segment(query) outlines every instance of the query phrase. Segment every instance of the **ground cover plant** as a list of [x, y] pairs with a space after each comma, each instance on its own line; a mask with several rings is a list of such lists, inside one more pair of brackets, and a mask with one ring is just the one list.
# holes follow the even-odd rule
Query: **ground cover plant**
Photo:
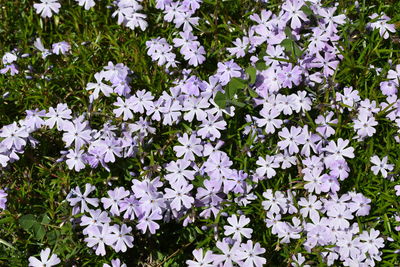
[[400, 72], [400, 40], [398, 29], [400, 18], [400, 1], [248, 0], [16, 0], [0, 2], [0, 53], [2, 57], [0, 72], [0, 266], [351, 266], [400, 266], [400, 236], [400, 158], [400, 102], [398, 95]]

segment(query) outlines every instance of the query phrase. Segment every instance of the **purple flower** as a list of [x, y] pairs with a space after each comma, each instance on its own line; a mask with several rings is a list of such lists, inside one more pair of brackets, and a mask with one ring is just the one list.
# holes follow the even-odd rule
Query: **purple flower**
[[88, 247], [93, 247], [95, 250], [96, 255], [100, 255], [102, 256], [106, 255], [105, 245], [111, 245], [113, 240], [112, 232], [114, 228], [107, 223], [100, 226], [94, 227], [89, 230], [91, 231], [88, 231], [89, 236], [84, 239], [84, 240], [87, 244]]
[[1, 209], [5, 210], [6, 208], [7, 196], [9, 195], [2, 189], [0, 189], [0, 209]]
[[382, 175], [385, 179], [387, 177], [388, 173], [388, 171], [392, 171], [394, 169], [394, 165], [392, 164], [388, 164], [388, 158], [386, 155], [381, 161], [378, 156], [375, 155], [370, 158], [371, 163], [372, 163], [375, 165], [371, 167], [371, 169], [375, 175], [379, 175], [378, 174], [380, 171]]
[[336, 205], [327, 211], [327, 215], [332, 219], [332, 222], [335, 228], [343, 229], [347, 229], [350, 225], [349, 220], [353, 219], [355, 217], [352, 215], [352, 211], [348, 209], [345, 205]]
[[232, 56], [236, 56], [238, 58], [244, 57], [246, 52], [245, 50], [246, 50], [249, 45], [249, 40], [247, 37], [243, 37], [243, 39], [237, 38], [236, 39], [236, 40], [232, 42], [235, 46], [236, 47], [228, 48], [227, 49]]
[[111, 218], [109, 217], [107, 212], [99, 209], [95, 210], [89, 210], [90, 217], [85, 215], [82, 216], [80, 225], [82, 226], [86, 226], [84, 230], [83, 229], [83, 234], [88, 235], [90, 231], [95, 231], [97, 230], [92, 228], [96, 228], [101, 227], [105, 224], [107, 224], [111, 222]]
[[17, 57], [15, 54], [16, 53], [11, 52], [7, 52], [3, 55], [2, 60], [2, 62], [4, 65], [13, 63], [13, 62], [17, 61], [18, 58]]
[[317, 119], [314, 121], [319, 125], [316, 130], [316, 131], [325, 137], [329, 137], [335, 133], [335, 130], [330, 126], [333, 124], [337, 124], [339, 120], [335, 119], [331, 120], [334, 115], [334, 114], [331, 110], [326, 116], [320, 115], [318, 115]]
[[265, 132], [268, 133], [274, 133], [276, 128], [281, 128], [283, 121], [276, 118], [280, 115], [280, 111], [276, 109], [272, 109], [268, 110], [264, 107], [260, 112], [260, 115], [264, 118], [256, 118], [256, 122], [258, 127], [264, 127], [265, 125]]
[[221, 85], [225, 85], [234, 77], [240, 77], [241, 75], [241, 67], [232, 60], [231, 60], [224, 63], [219, 62], [218, 64], [218, 68], [217, 72]]
[[180, 28], [183, 24], [183, 31], [191, 31], [193, 30], [192, 25], [195, 26], [197, 26], [198, 25], [199, 17], [192, 17], [192, 16], [194, 12], [193, 11], [190, 11], [186, 12], [180, 13], [175, 17], [174, 21], [175, 25], [176, 28]]
[[119, 187], [112, 190], [107, 191], [109, 198], [104, 197], [100, 199], [103, 204], [105, 210], [106, 209], [110, 209], [111, 214], [115, 216], [119, 216], [120, 215], [119, 204], [121, 200], [129, 195], [129, 191], [125, 190], [123, 187]]
[[108, 264], [103, 264], [103, 267], [127, 267], [127, 265], [123, 263], [118, 259], [113, 259], [115, 260], [111, 260], [111, 266]]
[[196, 43], [190, 43], [187, 47], [187, 49], [183, 51], [184, 59], [188, 61], [188, 64], [193, 66], [196, 67], [204, 62], [206, 58], [205, 57], [206, 52], [203, 46], [201, 46]]
[[391, 81], [388, 81], [393, 83], [394, 84], [389, 86], [391, 87], [395, 87], [399, 85], [400, 73], [400, 64], [398, 65], [396, 65], [395, 70], [389, 70], [387, 76], [387, 78]]
[[267, 191], [263, 193], [263, 197], [267, 199], [262, 202], [263, 209], [264, 208], [267, 212], [271, 212], [279, 215], [282, 211], [286, 211], [286, 206], [287, 200], [283, 194], [282, 192], [278, 191], [275, 192], [275, 195], [271, 189], [267, 189]]
[[371, 199], [369, 199], [364, 196], [360, 193], [356, 193], [358, 194], [352, 194], [352, 203], [351, 201], [348, 205], [348, 207], [352, 212], [356, 212], [356, 216], [365, 216], [369, 214], [371, 206], [368, 204], [371, 203]]
[[217, 254], [214, 255], [214, 262], [212, 262], [216, 265], [225, 267], [234, 266], [234, 263], [239, 263], [239, 260], [237, 260], [237, 253], [240, 249], [240, 244], [239, 242], [235, 242], [231, 248], [228, 243], [224, 241], [217, 241], [216, 245], [219, 250], [223, 253], [223, 255]]
[[163, 124], [166, 125], [171, 125], [174, 123], [178, 123], [180, 119], [178, 119], [181, 114], [181, 108], [182, 108], [178, 101], [172, 99], [172, 98], [166, 100], [162, 107], [160, 107], [160, 111], [162, 112], [164, 118], [163, 119]]
[[400, 196], [400, 185], [396, 185], [394, 188], [396, 191], [396, 196]]
[[85, 187], [85, 191], [83, 194], [78, 186], [71, 190], [66, 199], [70, 204], [72, 206], [77, 206], [80, 204], [79, 212], [76, 213], [82, 212], [80, 213], [88, 212], [91, 210], [88, 206], [88, 204], [92, 205], [94, 207], [98, 207], [98, 202], [99, 202], [98, 198], [89, 198], [88, 195], [96, 189], [96, 187], [88, 183], [86, 183]]
[[187, 209], [191, 208], [194, 202], [194, 198], [190, 196], [189, 197], [189, 192], [193, 189], [193, 185], [191, 184], [184, 183], [180, 184], [174, 184], [172, 185], [172, 189], [166, 188], [165, 191], [164, 198], [169, 199], [171, 199], [171, 205], [170, 203], [171, 208], [172, 208], [178, 211], [182, 210], [182, 205]]
[[304, 4], [304, 2], [300, 0], [289, 0], [284, 2], [282, 6], [282, 10], [286, 11], [286, 21], [292, 20], [291, 21], [290, 28], [295, 29], [300, 28], [302, 24], [301, 21], [307, 22], [308, 20], [306, 14], [302, 11], [301, 7], [302, 8]]
[[113, 104], [119, 108], [114, 109], [113, 111], [115, 115], [119, 117], [123, 114], [123, 120], [125, 121], [133, 118], [133, 112], [132, 114], [133, 108], [133, 104], [128, 98], [128, 100], [124, 100], [120, 97], [118, 97], [117, 100], [118, 101]]
[[125, 198], [119, 202], [120, 212], [125, 212], [123, 216], [124, 219], [134, 220], [134, 218], [139, 216], [142, 213], [139, 207], [140, 203], [135, 197], [135, 196], [132, 195]]
[[225, 152], [217, 151], [219, 152], [212, 153], [204, 164], [204, 171], [209, 175], [212, 180], [219, 184], [222, 184], [222, 177], [228, 177], [231, 175], [232, 171], [230, 167], [233, 163]]
[[46, 117], [50, 117], [46, 120], [45, 124], [51, 128], [53, 128], [56, 124], [58, 131], [64, 130], [63, 129], [66, 122], [66, 121], [72, 118], [71, 115], [72, 111], [68, 108], [67, 104], [59, 103], [55, 109], [52, 107], [49, 108], [49, 111], [46, 115]]
[[364, 231], [360, 234], [359, 238], [362, 243], [362, 244], [361, 248], [364, 253], [368, 252], [370, 256], [371, 255], [375, 255], [379, 254], [379, 249], [384, 247], [384, 239], [381, 237], [379, 237], [381, 231], [373, 229], [370, 229], [368, 234], [368, 231]]
[[144, 233], [146, 233], [148, 228], [148, 232], [149, 230], [151, 234], [155, 234], [156, 230], [159, 229], [160, 225], [153, 221], [157, 220], [161, 220], [163, 218], [162, 217], [159, 211], [147, 211], [140, 219], [138, 225], [137, 223], [136, 228], [140, 230]]
[[173, 148], [176, 153], [177, 158], [178, 157], [182, 157], [187, 161], [193, 161], [195, 160], [195, 156], [193, 155], [202, 156], [202, 154], [203, 146], [199, 143], [201, 143], [201, 139], [197, 138], [195, 134], [193, 134], [189, 137], [187, 133], [184, 133], [183, 136], [178, 138], [178, 140], [182, 146], [174, 146]]
[[88, 143], [92, 140], [91, 131], [88, 121], [82, 121], [81, 118], [77, 118], [71, 122], [66, 120], [63, 124], [63, 129], [65, 132], [62, 139], [66, 144], [67, 147], [69, 147], [74, 143], [76, 149], [80, 149], [83, 145]]
[[202, 109], [207, 109], [210, 105], [207, 97], [189, 97], [184, 101], [182, 111], [188, 111], [188, 112], [184, 114], [184, 119], [190, 122], [192, 122], [195, 116], [197, 121], [202, 121], [206, 119], [207, 117], [207, 112]]
[[198, 135], [200, 136], [204, 139], [205, 138], [209, 138], [213, 142], [216, 138], [220, 138], [221, 136], [220, 130], [225, 130], [227, 124], [220, 115], [211, 115], [209, 112], [206, 120], [205, 118], [199, 128]]
[[344, 157], [353, 158], [354, 158], [354, 148], [352, 147], [345, 147], [349, 144], [349, 140], [344, 140], [341, 138], [339, 138], [336, 145], [335, 141], [330, 141], [328, 145], [322, 150], [331, 153], [325, 159], [326, 163], [328, 164], [333, 161], [340, 160], [345, 160]]
[[142, 90], [138, 91], [131, 97], [128, 100], [131, 107], [134, 112], [143, 114], [146, 110], [150, 110], [153, 106], [153, 101], [151, 101], [155, 98], [152, 96], [151, 92], [147, 92], [146, 90]]
[[123, 224], [120, 229], [119, 225], [114, 225], [113, 229], [111, 230], [111, 234], [107, 236], [107, 238], [106, 242], [112, 246], [116, 252], [126, 252], [128, 247], [131, 248], [133, 247], [133, 243], [132, 243], [134, 239], [130, 234], [132, 230], [132, 228], [127, 226], [128, 225]]
[[304, 190], [305, 189], [310, 193], [314, 193], [319, 194], [321, 193], [322, 179], [324, 175], [322, 173], [322, 169], [318, 168], [315, 168], [311, 170], [309, 169], [303, 169], [304, 176], [303, 179], [307, 182], [304, 186]]
[[17, 67], [18, 66], [13, 63], [12, 64], [8, 64], [2, 69], [0, 69], [0, 73], [3, 74], [7, 74], [5, 73], [10, 72], [11, 76], [13, 76], [19, 73], [19, 71]]
[[363, 137], [369, 136], [370, 138], [376, 131], [377, 130], [373, 127], [379, 124], [378, 123], [373, 116], [366, 111], [362, 109], [361, 109], [357, 119], [354, 120], [354, 128], [357, 132], [358, 136]]
[[310, 195], [308, 199], [302, 197], [298, 203], [301, 207], [304, 207], [300, 209], [300, 213], [301, 213], [303, 217], [310, 217], [313, 222], [319, 221], [320, 216], [318, 212], [322, 207], [322, 202], [316, 199], [318, 198], [314, 195]]
[[96, 142], [95, 147], [99, 148], [100, 149], [102, 154], [104, 154], [104, 158], [103, 158], [105, 163], [111, 162], [115, 162], [115, 156], [119, 157], [123, 156], [121, 154], [122, 150], [121, 145], [119, 140], [117, 139], [111, 138], [113, 139], [100, 140]]
[[47, 116], [45, 110], [38, 111], [40, 110], [38, 109], [34, 109], [36, 110], [26, 110], [27, 116], [25, 119], [25, 125], [33, 129], [34, 130], [36, 130], [42, 127], [45, 123], [43, 119], [41, 117]]
[[379, 15], [375, 13], [368, 17], [371, 19], [376, 21], [370, 23], [370, 26], [374, 29], [379, 29], [379, 33], [384, 39], [388, 39], [389, 38], [389, 34], [390, 32], [395, 33], [396, 31], [395, 26], [394, 24], [390, 24], [387, 22], [391, 19], [382, 12], [381, 13], [379, 17]]
[[178, 159], [176, 162], [172, 161], [167, 165], [165, 169], [169, 172], [165, 177], [170, 183], [171, 185], [174, 184], [183, 184], [187, 183], [187, 180], [193, 180], [194, 178], [195, 171], [186, 169], [190, 166], [190, 161], [183, 159]]
[[288, 151], [290, 155], [294, 154], [299, 152], [298, 144], [303, 144], [305, 143], [304, 136], [302, 133], [302, 128], [300, 127], [296, 127], [292, 126], [290, 130], [290, 133], [289, 131], [286, 127], [281, 130], [278, 134], [280, 137], [284, 139], [284, 140], [278, 142], [278, 146], [279, 146], [281, 150], [288, 148]]

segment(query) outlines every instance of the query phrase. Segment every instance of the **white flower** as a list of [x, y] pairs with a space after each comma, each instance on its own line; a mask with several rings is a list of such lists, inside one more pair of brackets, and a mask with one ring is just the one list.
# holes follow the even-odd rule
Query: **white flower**
[[41, 13], [41, 15], [43, 18], [50, 17], [52, 16], [53, 12], [57, 14], [59, 13], [59, 9], [61, 6], [58, 0], [39, 0], [42, 2], [40, 3], [35, 3], [34, 6], [35, 9], [37, 14]]
[[378, 175], [379, 172], [381, 172], [383, 177], [386, 178], [388, 173], [387, 171], [392, 171], [394, 167], [394, 165], [392, 164], [387, 164], [388, 158], [386, 155], [381, 161], [378, 156], [375, 155], [370, 158], [371, 163], [372, 163], [376, 166], [372, 166], [371, 169], [375, 175]]
[[233, 239], [237, 240], [239, 242], [243, 241], [242, 240], [242, 235], [246, 237], [247, 238], [251, 238], [251, 235], [253, 231], [251, 228], [247, 228], [243, 227], [246, 226], [250, 221], [251, 220], [243, 215], [240, 216], [239, 221], [236, 215], [235, 214], [233, 215], [227, 219], [230, 225], [228, 226], [224, 226], [225, 232], [223, 233], [227, 236], [234, 234], [233, 235]]
[[260, 167], [256, 169], [256, 171], [257, 175], [262, 176], [264, 176], [266, 173], [267, 175], [268, 180], [269, 179], [275, 176], [276, 174], [275, 168], [279, 168], [279, 162], [278, 164], [273, 156], [266, 155], [265, 159], [261, 157], [259, 157], [256, 163]]
[[3, 64], [10, 64], [16, 61], [17, 60], [17, 56], [13, 53], [9, 52], [7, 52], [3, 55], [2, 60]]
[[40, 256], [40, 260], [34, 257], [29, 257], [29, 266], [38, 267], [49, 267], [54, 266], [60, 263], [61, 262], [57, 255], [55, 254], [53, 254], [50, 256], [50, 248], [46, 248], [46, 249], [41, 251]]
[[78, 2], [79, 6], [84, 6], [85, 10], [89, 10], [91, 7], [95, 6], [95, 1], [93, 0], [74, 0]]

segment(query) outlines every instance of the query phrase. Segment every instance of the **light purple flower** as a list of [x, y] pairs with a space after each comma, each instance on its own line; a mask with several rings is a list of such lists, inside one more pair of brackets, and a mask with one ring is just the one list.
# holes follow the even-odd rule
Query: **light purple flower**
[[215, 265], [211, 263], [214, 261], [214, 256], [212, 252], [211, 251], [207, 251], [204, 256], [203, 254], [203, 250], [201, 247], [200, 249], [196, 249], [193, 251], [193, 255], [195, 259], [196, 260], [187, 260], [186, 263], [188, 267], [214, 267]]
[[375, 155], [370, 158], [371, 163], [375, 164], [373, 165], [375, 166], [371, 166], [371, 169], [375, 175], [379, 175], [378, 174], [380, 171], [382, 175], [385, 179], [387, 177], [388, 173], [388, 171], [392, 171], [394, 169], [394, 165], [392, 164], [388, 164], [388, 158], [386, 155], [381, 161], [378, 156]]
[[101, 202], [103, 203], [104, 209], [110, 209], [111, 214], [115, 216], [119, 216], [120, 215], [119, 204], [121, 200], [129, 195], [129, 191], [126, 190], [122, 187], [118, 187], [113, 190], [106, 191], [109, 197], [107, 198], [105, 197], [101, 198]]
[[136, 228], [140, 230], [144, 233], [148, 232], [146, 231], [148, 230], [151, 234], [155, 234], [156, 230], [160, 228], [159, 224], [156, 223], [155, 220], [161, 220], [162, 218], [162, 216], [159, 211], [147, 211], [142, 218], [140, 218], [139, 222], [136, 226]]
[[45, 248], [47, 249], [41, 250], [40, 256], [40, 260], [33, 256], [29, 257], [29, 266], [36, 267], [44, 267], [42, 266], [49, 267], [54, 266], [60, 263], [61, 261], [56, 254], [51, 254], [51, 257], [50, 254], [50, 248]]
[[0, 209], [1, 209], [5, 210], [6, 208], [7, 196], [9, 195], [2, 189], [0, 189]]
[[259, 243], [254, 244], [252, 240], [248, 240], [247, 243], [245, 243], [241, 244], [241, 248], [242, 249], [237, 252], [237, 259], [240, 260], [244, 261], [242, 266], [251, 267], [255, 266], [256, 267], [260, 267], [265, 265], [266, 263], [266, 259], [260, 255], [264, 254], [266, 250], [265, 249], [261, 247]]
[[127, 226], [128, 225], [123, 224], [120, 229], [119, 225], [114, 225], [113, 229], [111, 230], [111, 234], [106, 236], [106, 242], [112, 246], [116, 252], [126, 252], [128, 247], [131, 248], [133, 247], [133, 243], [132, 243], [134, 239], [130, 234], [132, 230], [132, 228]]
[[217, 72], [221, 85], [225, 85], [234, 77], [240, 77], [241, 75], [241, 67], [232, 60], [231, 60], [224, 63], [219, 62], [218, 64], [218, 68]]
[[88, 10], [94, 6], [95, 6], [95, 1], [93, 0], [74, 0], [78, 2], [79, 6], [82, 6], [86, 9], [84, 10]]
[[76, 206], [80, 205], [80, 209], [79, 209], [81, 213], [88, 212], [91, 210], [88, 206], [88, 204], [92, 205], [94, 207], [98, 207], [98, 202], [99, 202], [98, 198], [89, 198], [88, 195], [96, 189], [96, 187], [88, 183], [85, 184], [85, 190], [83, 194], [78, 186], [71, 190], [66, 199], [70, 204], [72, 206]]
[[62, 54], [64, 55], [69, 52], [71, 47], [69, 43], [65, 41], [61, 41], [63, 42], [54, 43], [52, 46], [52, 52], [57, 55]]
[[275, 168], [279, 168], [279, 164], [273, 156], [266, 155], [265, 158], [259, 157], [256, 163], [260, 167], [256, 169], [257, 176], [258, 175], [262, 177], [266, 174], [267, 178], [269, 179], [275, 176], [276, 174]]
[[238, 219], [235, 213], [231, 216], [227, 220], [230, 225], [225, 225], [224, 228], [225, 230], [224, 235], [226, 236], [233, 235], [232, 238], [238, 242], [241, 243], [242, 239], [242, 235], [243, 236], [247, 238], [250, 239], [253, 231], [251, 228], [249, 228], [243, 227], [250, 223], [250, 219], [245, 217], [246, 216], [242, 215]]
[[190, 135], [190, 138], [187, 133], [184, 133], [183, 136], [178, 138], [178, 140], [182, 146], [174, 146], [173, 148], [176, 153], [177, 158], [178, 157], [182, 157], [182, 155], [184, 159], [188, 161], [193, 161], [195, 160], [195, 156], [193, 155], [202, 156], [202, 152], [203, 146], [199, 143], [201, 143], [201, 139], [197, 138], [195, 134]]
[[182, 210], [183, 206], [187, 209], [191, 208], [194, 202], [194, 198], [189, 195], [189, 192], [193, 189], [193, 185], [191, 184], [187, 184], [181, 183], [183, 184], [174, 184], [172, 185], [172, 189], [166, 188], [165, 191], [164, 198], [169, 199], [171, 199], [171, 208], [172, 208], [178, 211]]
[[36, 3], [33, 5], [36, 10], [37, 15], [38, 14], [41, 13], [41, 15], [43, 18], [50, 17], [48, 18], [52, 17], [53, 13], [54, 13], [58, 14], [61, 6], [58, 1], [59, 0], [39, 0], [42, 2], [40, 3]]

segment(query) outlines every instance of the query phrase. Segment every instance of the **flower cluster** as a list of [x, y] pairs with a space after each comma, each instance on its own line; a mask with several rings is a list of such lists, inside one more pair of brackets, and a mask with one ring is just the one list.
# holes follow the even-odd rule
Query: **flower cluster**
[[[124, 253], [135, 246], [135, 235], [144, 236], [157, 235], [166, 223], [180, 224], [186, 227], [201, 225], [200, 231], [213, 230], [213, 238], [206, 247], [193, 249], [193, 260], [186, 260], [187, 266], [262, 266], [269, 263], [257, 225], [275, 237], [277, 246], [296, 244], [304, 253], [292, 254], [288, 262], [295, 266], [307, 266], [307, 254], [316, 253], [327, 265], [374, 266], [380, 261], [385, 241], [377, 224], [361, 223], [362, 218], [368, 216], [373, 208], [372, 200], [356, 190], [343, 190], [352, 178], [354, 163], [362, 153], [358, 148], [376, 134], [380, 123], [390, 122], [395, 128], [395, 141], [400, 144], [400, 101], [397, 96], [400, 78], [400, 64], [389, 70], [378, 92], [386, 98], [381, 103], [367, 97], [354, 87], [335, 83], [335, 75], [344, 57], [340, 40], [342, 27], [352, 21], [334, 7], [326, 7], [318, 1], [284, 0], [277, 14], [265, 9], [251, 14], [249, 27], [226, 48], [229, 57], [216, 62], [215, 71], [205, 76], [196, 71], [209, 59], [200, 34], [195, 35], [200, 19], [201, 0], [155, 0], [155, 6], [165, 23], [172, 25], [175, 31], [172, 38], [154, 37], [145, 42], [148, 57], [170, 74], [173, 84], [161, 92], [134, 87], [135, 77], [133, 71], [123, 63], [108, 62], [85, 86], [90, 105], [85, 113], [74, 113], [65, 102], [45, 110], [27, 110], [25, 118], [2, 127], [0, 131], [0, 164], [4, 168], [20, 158], [27, 146], [36, 147], [39, 143], [34, 133], [40, 130], [53, 129], [65, 144], [57, 163], [65, 162], [70, 170], [101, 169], [111, 172], [113, 163], [138, 159], [143, 166], [137, 174], [130, 173], [129, 183], [115, 185], [110, 182], [103, 188], [87, 183], [71, 189], [66, 199], [72, 208], [72, 220], [83, 235], [82, 241], [100, 257], [111, 251]], [[140, 0], [117, 0], [112, 5], [117, 8], [112, 15], [121, 24], [133, 30], [145, 31], [149, 25]], [[395, 167], [393, 158], [378, 149], [366, 170], [393, 181]], [[386, 40], [396, 29], [384, 13], [370, 15], [369, 29], [378, 29], [381, 37]], [[65, 41], [52, 44], [52, 50], [45, 49], [39, 37], [34, 44], [44, 59], [51, 54], [68, 56], [72, 47]], [[60, 11], [58, 0], [42, 0], [33, 6], [44, 19]], [[34, 257], [29, 258], [30, 266], [54, 266], [61, 260], [47, 248], [40, 253], [40, 261]], [[16, 64], [18, 53], [13, 50], [3, 56], [4, 73], [19, 74]], [[92, 119], [96, 111], [97, 104], [111, 102], [107, 121], [100, 124]], [[75, 0], [87, 10], [95, 6], [95, 0]], [[287, 180], [284, 190], [271, 186], [278, 178]], [[7, 193], [0, 189], [0, 209], [5, 209]], [[117, 258], [111, 266], [126, 266]], [[231, 138], [240, 138], [240, 145], [232, 145]], [[376, 74], [383, 73], [382, 69], [373, 68]], [[152, 155], [149, 164], [144, 153]], [[169, 140], [156, 138], [168, 134]], [[153, 157], [159, 157], [161, 162], [153, 162]], [[178, 69], [184, 64], [189, 69]], [[400, 194], [399, 184], [394, 189]], [[241, 126], [233, 130], [231, 125]]]

